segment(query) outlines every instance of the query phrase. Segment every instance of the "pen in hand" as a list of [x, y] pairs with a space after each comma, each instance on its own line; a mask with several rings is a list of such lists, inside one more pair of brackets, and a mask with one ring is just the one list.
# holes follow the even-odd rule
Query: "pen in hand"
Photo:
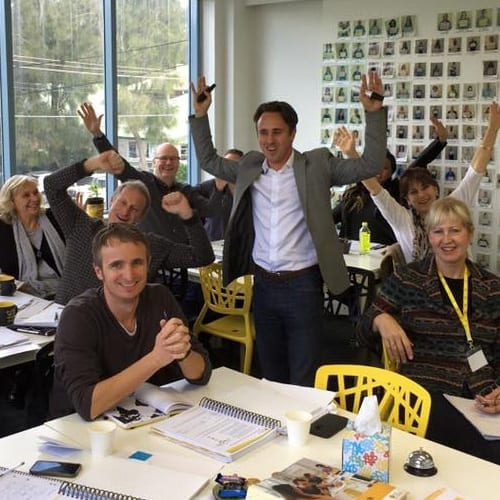
[[0, 473], [0, 477], [1, 477], [7, 474], [16, 470], [25, 464], [25, 462], [23, 461], [18, 464], [12, 467], [1, 472]]

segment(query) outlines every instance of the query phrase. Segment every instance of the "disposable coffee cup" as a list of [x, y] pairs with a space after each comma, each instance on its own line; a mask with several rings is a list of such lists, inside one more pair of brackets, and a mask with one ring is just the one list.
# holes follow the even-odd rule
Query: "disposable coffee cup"
[[293, 447], [303, 446], [306, 444], [309, 436], [312, 418], [312, 414], [305, 411], [298, 410], [296, 411], [290, 411], [285, 414], [286, 425], [287, 429], [288, 441], [289, 446], [295, 446]]
[[16, 291], [17, 286], [16, 288], [15, 278], [12, 276], [5, 274], [0, 274], [0, 295], [5, 296], [12, 296]]
[[112, 454], [114, 450], [114, 442], [116, 430], [116, 424], [109, 421], [96, 421], [88, 424], [88, 429], [90, 441], [91, 452], [93, 456], [100, 458]]
[[10, 325], [14, 323], [15, 319], [18, 309], [15, 303], [10, 301], [0, 301], [0, 326], [6, 326]]

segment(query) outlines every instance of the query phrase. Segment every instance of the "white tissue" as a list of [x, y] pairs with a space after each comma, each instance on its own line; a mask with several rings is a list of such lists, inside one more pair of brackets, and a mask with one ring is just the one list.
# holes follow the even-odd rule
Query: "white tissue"
[[358, 414], [354, 421], [354, 428], [359, 432], [367, 436], [371, 436], [376, 433], [381, 431], [381, 422], [379, 414], [378, 402], [376, 396], [366, 396], [363, 400]]

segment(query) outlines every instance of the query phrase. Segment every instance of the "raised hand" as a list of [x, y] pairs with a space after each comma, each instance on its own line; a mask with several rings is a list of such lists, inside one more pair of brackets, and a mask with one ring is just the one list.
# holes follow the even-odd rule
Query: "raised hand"
[[373, 94], [383, 97], [384, 93], [383, 84], [379, 75], [375, 71], [371, 71], [362, 76], [359, 97], [362, 104], [366, 112], [379, 111], [383, 106], [383, 101], [378, 99], [373, 98]]
[[344, 154], [349, 158], [355, 158], [359, 156], [356, 150], [356, 139], [352, 133], [344, 126], [343, 126], [338, 129], [334, 133], [332, 145], [338, 148]]
[[[211, 93], [207, 91], [208, 85], [206, 84], [206, 80], [204, 76], [200, 76], [198, 79], [198, 84], [196, 88], [192, 81], [190, 86], [193, 104], [193, 107], [196, 117], [200, 117], [206, 115], [212, 101]], [[201, 102], [198, 101], [198, 97], [203, 93], [206, 95], [206, 99]]]
[[85, 126], [90, 133], [95, 136], [101, 134], [101, 122], [104, 114], [97, 116], [93, 107], [91, 103], [84, 102], [80, 106], [77, 111], [78, 114], [81, 118], [85, 125]]
[[166, 211], [173, 214], [177, 214], [180, 218], [185, 220], [190, 219], [193, 215], [193, 211], [190, 205], [188, 200], [184, 194], [178, 191], [163, 196], [162, 201], [162, 208]]
[[121, 156], [115, 150], [108, 150], [96, 156], [87, 159], [84, 163], [85, 170], [89, 175], [97, 171], [103, 171], [115, 175], [120, 175], [123, 171], [125, 165]]
[[440, 120], [433, 116], [431, 116], [430, 119], [432, 125], [436, 132], [438, 136], [439, 141], [442, 143], [446, 142], [448, 137], [448, 131], [447, 129]]

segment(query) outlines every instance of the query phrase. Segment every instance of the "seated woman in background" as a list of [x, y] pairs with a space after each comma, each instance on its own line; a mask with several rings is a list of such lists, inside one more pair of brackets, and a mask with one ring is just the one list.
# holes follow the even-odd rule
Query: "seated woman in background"
[[2, 272], [13, 276], [24, 283], [20, 290], [42, 297], [50, 299], [54, 297], [57, 285], [63, 269], [65, 246], [62, 233], [51, 213], [50, 209], [46, 211], [41, 208], [41, 195], [38, 189], [38, 183], [35, 178], [24, 175], [14, 175], [6, 181], [0, 190], [0, 267]]
[[[500, 278], [480, 267], [468, 259], [468, 250], [473, 238], [474, 228], [470, 212], [466, 204], [450, 196], [433, 203], [426, 218], [426, 229], [432, 252], [424, 259], [405, 266], [399, 266], [383, 284], [377, 297], [361, 319], [358, 328], [358, 339], [362, 345], [373, 345], [372, 340], [380, 338], [390, 359], [399, 364], [399, 372], [425, 387], [432, 394], [432, 406], [427, 438], [495, 462], [500, 464], [500, 441], [485, 441], [473, 426], [460, 415], [443, 397], [443, 393], [469, 398], [476, 397], [477, 407], [490, 413], [500, 413], [500, 405], [495, 407], [494, 381], [500, 374]], [[481, 352], [479, 361], [470, 355]], [[490, 393], [484, 397], [477, 395], [486, 390]], [[452, 420], [454, 425], [447, 425]]]
[[[359, 229], [363, 221], [367, 221], [371, 232], [371, 241], [382, 244], [389, 245], [396, 242], [396, 238], [390, 225], [381, 213], [373, 201], [368, 190], [360, 182], [346, 190], [340, 202], [333, 210], [334, 224], [340, 223], [339, 237], [354, 240], [359, 240]], [[420, 166], [424, 167], [438, 156], [447, 143], [448, 131], [440, 121], [435, 118], [430, 118], [438, 138], [431, 142], [411, 164], [408, 168]], [[399, 201], [400, 196], [399, 181], [394, 175], [396, 170], [396, 158], [387, 150], [385, 161], [381, 172], [376, 178], [378, 182], [394, 200]], [[334, 143], [346, 156], [350, 158], [359, 156], [355, 148], [355, 139], [345, 127], [341, 127], [335, 134]]]
[[[429, 245], [423, 222], [432, 204], [439, 196], [439, 186], [430, 172], [422, 168], [408, 168], [400, 178], [400, 199], [408, 205], [409, 210], [396, 202], [375, 177], [362, 181], [370, 193], [373, 201], [384, 217], [389, 223], [400, 245], [407, 263], [422, 258], [429, 252]], [[492, 153], [500, 126], [500, 106], [494, 101], [490, 107], [489, 123], [484, 136], [471, 161], [471, 165], [458, 185], [450, 195], [465, 202], [470, 207], [478, 191]]]

